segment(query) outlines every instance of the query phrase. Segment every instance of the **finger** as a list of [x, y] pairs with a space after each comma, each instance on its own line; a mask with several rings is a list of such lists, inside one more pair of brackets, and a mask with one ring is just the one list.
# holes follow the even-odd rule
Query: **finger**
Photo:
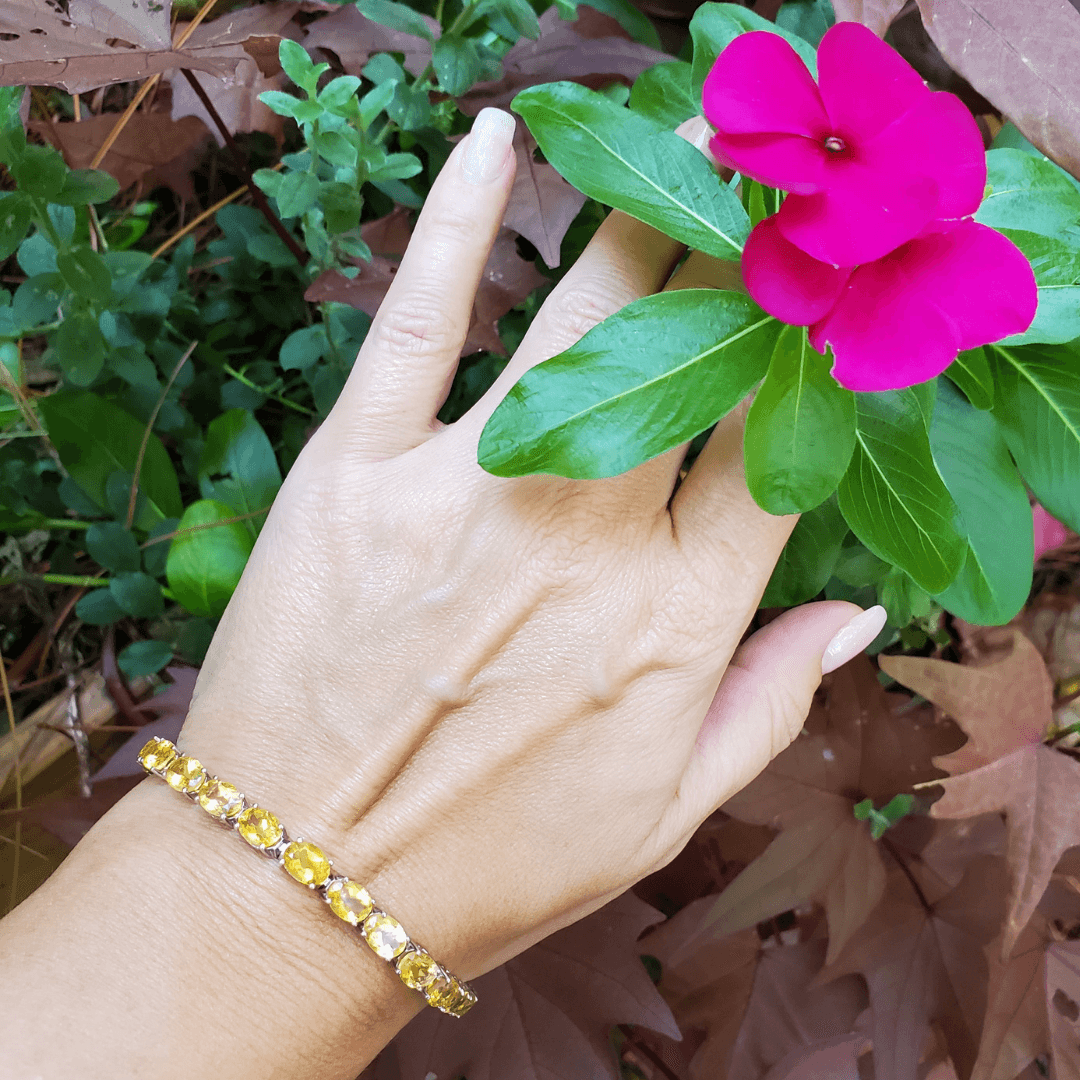
[[802, 606], [786, 612], [750, 637], [734, 654], [700, 728], [691, 759], [680, 783], [668, 835], [688, 835], [715, 809], [754, 778], [801, 730], [823, 673], [833, 670], [865, 650], [878, 635], [886, 622], [886, 611], [879, 605], [863, 611], [851, 603], [825, 601]]
[[515, 160], [512, 148], [515, 121], [509, 113], [488, 107], [480, 112], [469, 135], [454, 149], [430, 191], [401, 265], [376, 315], [347, 384], [335, 408], [335, 419], [348, 425], [350, 446], [362, 453], [391, 456], [416, 446], [433, 434], [436, 414], [443, 402], [468, 332], [476, 290], [504, 213], [514, 176]]

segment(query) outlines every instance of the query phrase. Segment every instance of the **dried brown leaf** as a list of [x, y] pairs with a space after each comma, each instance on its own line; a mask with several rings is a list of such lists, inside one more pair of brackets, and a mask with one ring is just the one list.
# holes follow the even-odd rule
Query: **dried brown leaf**
[[869, 1040], [860, 1032], [849, 1032], [793, 1052], [778, 1062], [761, 1080], [844, 1080], [860, 1080], [859, 1058], [869, 1046]]
[[884, 37], [886, 30], [904, 6], [906, 0], [834, 0], [833, 6], [837, 22], [848, 21], [860, 22], [869, 27], [878, 37]]
[[189, 68], [220, 77], [228, 76], [234, 68], [231, 60], [203, 55], [200, 50], [187, 47], [177, 51], [156, 40], [128, 42], [76, 21], [47, 0], [6, 0], [0, 7], [0, 39], [3, 43], [4, 62], [0, 64], [0, 85], [42, 85], [57, 86], [70, 93], [80, 93], [112, 83], [144, 79], [151, 75], [177, 68]]
[[678, 1039], [679, 1030], [666, 1003], [654, 986], [639, 958], [638, 936], [662, 916], [628, 891], [587, 918], [558, 932], [493, 971], [472, 981], [481, 1004], [463, 1018], [448, 1017], [430, 1008], [423, 1011], [396, 1038], [380, 1061], [380, 1080], [466, 1076], [471, 1080], [506, 1080], [511, 1077], [619, 1077], [609, 1045], [610, 1027], [620, 1023], [639, 1024]]
[[167, 48], [170, 43], [170, 16], [171, 0], [164, 2], [157, 0], [68, 0], [68, 16], [76, 23], [92, 27], [108, 37], [158, 48]]
[[1080, 178], [1080, 48], [1080, 12], [1067, 0], [1044, 0], [1035, 8], [1009, 0], [918, 0], [924, 26], [945, 58], [979, 92], [1004, 113], [1032, 143], [1074, 175]]
[[1080, 762], [1046, 745], [1028, 746], [981, 768], [940, 782], [946, 793], [930, 810], [934, 818], [965, 818], [994, 811], [1004, 811], [1007, 821], [1007, 856], [1012, 882], [1009, 897], [1008, 914], [1003, 934], [1003, 957], [1009, 954], [1036, 907], [1064, 850], [1080, 843], [1080, 819], [1075, 810], [1080, 794]]
[[955, 720], [969, 737], [969, 742], [953, 753], [935, 758], [933, 764], [953, 775], [978, 768], [1018, 749], [1041, 741], [1052, 718], [1053, 687], [1041, 656], [1029, 640], [1014, 628], [1012, 650], [1003, 660], [981, 667], [954, 664], [934, 659], [902, 656], [884, 656], [879, 659], [882, 669], [899, 682], [927, 698]]
[[1048, 948], [1046, 954], [1046, 1000], [1054, 1074], [1057, 1080], [1070, 1080], [1080, 1075], [1080, 942], [1071, 941], [1055, 943]]

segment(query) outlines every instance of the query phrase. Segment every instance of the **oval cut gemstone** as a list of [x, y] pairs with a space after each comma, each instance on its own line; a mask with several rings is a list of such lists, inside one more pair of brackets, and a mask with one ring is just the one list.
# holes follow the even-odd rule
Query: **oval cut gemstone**
[[234, 817], [241, 811], [243, 804], [243, 796], [235, 786], [217, 778], [209, 778], [199, 794], [199, 802], [203, 809], [212, 816], [219, 819], [228, 819]]
[[408, 952], [398, 958], [397, 969], [399, 976], [406, 985], [413, 989], [422, 991], [439, 975], [440, 971], [434, 958], [424, 951]]
[[258, 806], [252, 806], [241, 813], [237, 820], [239, 834], [252, 846], [258, 848], [271, 847], [280, 841], [284, 832], [282, 825], [274, 814]]
[[155, 737], [149, 740], [139, 752], [138, 759], [145, 769], [149, 771], [159, 771], [169, 764], [177, 755], [177, 751], [174, 745], [167, 740]]
[[443, 1004], [444, 1008], [449, 1010], [452, 1014], [460, 1016], [465, 1014], [477, 1000], [474, 994], [455, 981], [452, 1000]]
[[315, 844], [305, 841], [291, 842], [285, 849], [282, 855], [282, 861], [287, 872], [302, 884], [317, 886], [323, 884], [330, 875], [330, 863], [325, 854]]
[[164, 777], [167, 783], [177, 791], [185, 793], [195, 793], [201, 788], [206, 778], [206, 773], [200, 762], [195, 758], [183, 755], [179, 755], [171, 760], [164, 770]]
[[362, 930], [369, 945], [382, 959], [389, 960], [396, 958], [405, 948], [409, 938], [399, 921], [384, 913], [369, 916]]
[[331, 883], [326, 894], [331, 908], [338, 917], [354, 926], [362, 922], [370, 913], [373, 907], [372, 899], [363, 887], [347, 878]]
[[437, 1007], [448, 1006], [455, 998], [455, 981], [445, 974], [440, 973], [424, 990], [425, 996], [429, 1005]]

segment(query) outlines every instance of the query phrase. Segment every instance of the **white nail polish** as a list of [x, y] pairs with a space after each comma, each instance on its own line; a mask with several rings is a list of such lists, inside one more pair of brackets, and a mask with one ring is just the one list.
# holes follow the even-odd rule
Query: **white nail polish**
[[835, 670], [865, 650], [879, 634], [887, 621], [886, 609], [879, 605], [875, 605], [856, 616], [837, 632], [826, 648], [822, 658], [822, 673], [826, 674]]
[[461, 174], [470, 183], [476, 185], [487, 185], [500, 175], [505, 165], [508, 152], [513, 140], [516, 123], [515, 118], [506, 111], [488, 107], [479, 113], [467, 138], [461, 162]]

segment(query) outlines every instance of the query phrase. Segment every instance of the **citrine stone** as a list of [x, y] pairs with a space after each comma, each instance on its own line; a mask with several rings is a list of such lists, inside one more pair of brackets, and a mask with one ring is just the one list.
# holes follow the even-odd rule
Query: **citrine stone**
[[407, 952], [399, 958], [397, 964], [397, 970], [402, 981], [410, 988], [423, 991], [440, 973], [439, 969], [434, 958], [424, 951]]
[[195, 758], [183, 755], [178, 755], [169, 762], [164, 771], [164, 777], [167, 783], [177, 791], [185, 793], [194, 793], [199, 791], [206, 778], [206, 773], [200, 762]]
[[362, 922], [372, 910], [373, 902], [366, 889], [354, 882], [347, 879], [333, 882], [328, 888], [326, 895], [331, 908], [338, 917], [354, 926]]
[[282, 862], [287, 872], [302, 884], [316, 886], [323, 884], [329, 878], [331, 867], [327, 857], [315, 844], [305, 841], [291, 842], [285, 849], [282, 855]]
[[455, 992], [455, 981], [441, 972], [424, 990], [425, 996], [429, 1005], [437, 1007], [447, 1005], [454, 1000]]
[[199, 794], [199, 802], [203, 809], [212, 816], [219, 819], [229, 819], [236, 816], [241, 810], [243, 806], [243, 796], [235, 786], [217, 778], [212, 778], [207, 780]]
[[476, 996], [455, 981], [452, 1000], [443, 1003], [443, 1007], [455, 1015], [464, 1015], [476, 1001]]
[[177, 751], [174, 745], [167, 740], [155, 737], [149, 740], [139, 752], [138, 759], [145, 769], [152, 771], [160, 770], [169, 764], [177, 755]]
[[364, 925], [363, 932], [370, 947], [383, 959], [390, 960], [398, 956], [406, 948], [408, 937], [402, 925], [390, 915], [381, 913], [369, 916]]
[[280, 841], [285, 832], [279, 820], [273, 813], [257, 806], [252, 806], [242, 812], [237, 819], [237, 827], [240, 834], [251, 846], [258, 848], [272, 847]]

